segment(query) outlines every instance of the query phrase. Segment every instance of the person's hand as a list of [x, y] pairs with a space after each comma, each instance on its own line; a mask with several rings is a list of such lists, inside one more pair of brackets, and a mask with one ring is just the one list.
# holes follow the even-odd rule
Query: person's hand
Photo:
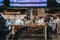
[[9, 27], [8, 30], [11, 30], [11, 27]]
[[44, 27], [48, 25], [48, 23], [44, 23], [43, 27], [44, 25]]

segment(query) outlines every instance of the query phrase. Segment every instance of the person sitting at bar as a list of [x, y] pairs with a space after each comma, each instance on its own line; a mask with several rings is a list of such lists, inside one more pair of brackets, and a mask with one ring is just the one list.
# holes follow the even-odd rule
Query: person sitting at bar
[[8, 29], [10, 25], [11, 27], [12, 22], [10, 18], [8, 17], [5, 23], [5, 25]]
[[22, 32], [22, 27], [24, 24], [21, 18], [20, 18], [16, 20], [15, 23], [15, 31], [16, 29], [14, 37], [15, 38], [16, 36], [17, 40], [20, 36]]
[[15, 22], [15, 25], [19, 25], [20, 26], [24, 25], [23, 21], [21, 19], [17, 19]]
[[39, 25], [44, 23], [44, 18], [40, 17], [38, 21], [38, 23]]
[[38, 20], [39, 20], [37, 16], [35, 19], [35, 23], [38, 24]]

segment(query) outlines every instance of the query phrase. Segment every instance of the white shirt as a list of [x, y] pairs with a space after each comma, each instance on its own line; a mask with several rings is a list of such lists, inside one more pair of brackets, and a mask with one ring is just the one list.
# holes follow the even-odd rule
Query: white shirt
[[4, 17], [4, 16], [1, 12], [0, 14]]
[[38, 23], [38, 20], [35, 20], [35, 23]]
[[38, 24], [43, 24], [44, 22], [44, 20], [40, 19], [38, 20]]
[[30, 20], [28, 20], [24, 23], [29, 24], [30, 22]]
[[51, 20], [53, 21], [48, 22], [48, 25], [52, 27], [52, 30], [55, 30], [56, 26], [56, 20]]
[[60, 23], [60, 19], [56, 19], [56, 23], [59, 24]]
[[23, 26], [21, 25], [23, 25], [23, 21], [19, 19], [17, 21], [16, 19], [15, 25]]

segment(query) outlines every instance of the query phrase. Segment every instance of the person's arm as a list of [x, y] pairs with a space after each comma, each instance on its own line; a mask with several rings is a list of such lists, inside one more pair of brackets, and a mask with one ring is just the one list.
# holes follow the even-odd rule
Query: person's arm
[[22, 20], [21, 25], [24, 25], [23, 21]]

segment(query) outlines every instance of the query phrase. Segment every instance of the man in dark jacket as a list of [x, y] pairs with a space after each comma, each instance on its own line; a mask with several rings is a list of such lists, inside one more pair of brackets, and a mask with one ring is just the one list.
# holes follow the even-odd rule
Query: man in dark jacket
[[2, 14], [6, 13], [7, 9], [5, 6], [1, 6], [0, 9], [0, 40], [6, 40], [6, 34], [10, 33], [9, 32], [9, 30], [5, 28], [5, 22], [4, 15]]

